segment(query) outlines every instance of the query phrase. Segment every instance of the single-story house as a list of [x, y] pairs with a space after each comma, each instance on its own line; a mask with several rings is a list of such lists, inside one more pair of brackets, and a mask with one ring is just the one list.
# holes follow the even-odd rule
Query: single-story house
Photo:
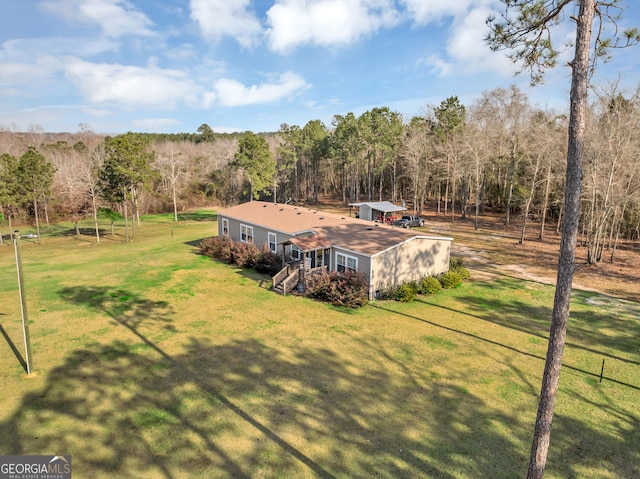
[[317, 268], [325, 268], [329, 271], [357, 271], [368, 277], [370, 298], [375, 297], [377, 291], [399, 284], [448, 271], [452, 238], [432, 236], [382, 223], [372, 223], [366, 220], [344, 216], [306, 207], [257, 201], [250, 201], [218, 212], [218, 234], [241, 242], [252, 243], [260, 247], [265, 245], [273, 252], [300, 264], [302, 272]]
[[389, 201], [381, 201], [379, 202], [366, 202], [350, 203], [349, 206], [358, 208], [357, 217], [364, 220], [384, 222], [391, 216], [394, 216], [394, 213], [400, 213], [407, 210], [407, 208], [403, 206], [399, 206]]

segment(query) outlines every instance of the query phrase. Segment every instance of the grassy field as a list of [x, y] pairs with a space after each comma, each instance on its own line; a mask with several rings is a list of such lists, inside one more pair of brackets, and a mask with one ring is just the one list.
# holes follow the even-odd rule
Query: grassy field
[[[467, 282], [462, 287], [411, 303], [377, 302], [353, 312], [293, 296], [283, 297], [269, 291], [266, 277], [216, 263], [195, 254], [195, 242], [217, 231], [214, 213], [200, 211], [175, 224], [170, 216], [146, 217], [133, 242], [122, 243], [122, 227], [97, 245], [91, 236], [71, 237], [69, 225], [53, 228], [40, 246], [24, 239], [22, 249], [35, 373], [28, 377], [20, 361], [24, 354], [13, 247], [0, 248], [0, 402], [0, 454], [72, 454], [74, 477], [110, 478], [255, 477], [513, 478], [525, 476], [545, 353], [553, 287], [504, 275]], [[638, 304], [579, 290], [574, 296], [547, 471], [547, 478], [640, 478], [640, 313]], [[604, 359], [604, 380], [599, 381]]]

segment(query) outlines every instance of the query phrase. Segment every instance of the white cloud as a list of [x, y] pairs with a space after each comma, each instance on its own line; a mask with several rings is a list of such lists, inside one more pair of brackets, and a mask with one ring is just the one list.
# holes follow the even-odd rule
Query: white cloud
[[50, 105], [44, 105], [5, 112], [0, 112], [0, 125], [7, 125], [9, 129], [17, 131], [25, 131], [31, 128], [41, 129], [47, 131], [76, 131], [78, 124], [78, 107], [75, 105], [54, 104]]
[[59, 59], [51, 55], [43, 53], [43, 50], [38, 50], [37, 45], [41, 45], [41, 42], [33, 42], [17, 40], [13, 40], [3, 43], [0, 49], [0, 86], [14, 85], [12, 86], [22, 87], [26, 84], [46, 78], [61, 70]]
[[247, 47], [253, 45], [262, 32], [261, 24], [254, 14], [246, 9], [251, 0], [190, 0], [191, 19], [198, 22], [203, 35], [208, 38], [217, 40], [227, 35], [235, 38], [242, 46]]
[[131, 122], [132, 126], [136, 127], [136, 129], [147, 130], [145, 131], [156, 132], [165, 131], [169, 127], [181, 124], [181, 122], [175, 119], [171, 118], [148, 118], [146, 119], [138, 119]]
[[[512, 76], [515, 71], [515, 67], [503, 53], [491, 51], [484, 39], [488, 32], [486, 20], [490, 15], [496, 13], [488, 5], [490, 1], [475, 1], [467, 0], [460, 2], [465, 7], [453, 6], [447, 8], [429, 0], [423, 5], [417, 0], [403, 0], [408, 4], [414, 4], [422, 9], [416, 19], [423, 22], [435, 21], [451, 15], [451, 23], [445, 43], [445, 55], [433, 53], [417, 60], [417, 64], [422, 64], [428, 66], [432, 72], [443, 78], [457, 73], [466, 74], [485, 72], [491, 72], [503, 76]], [[467, 8], [473, 4], [478, 4], [467, 10]]]
[[394, 7], [394, 2], [390, 0], [280, 0], [267, 11], [269, 27], [268, 33], [270, 48], [275, 51], [284, 53], [302, 44], [314, 44], [325, 46], [349, 44], [367, 35], [375, 33], [380, 29], [395, 26], [399, 21], [399, 14]]
[[401, 1], [404, 5], [416, 24], [425, 25], [434, 22], [438, 22], [448, 17], [457, 17], [463, 15], [474, 5], [495, 3], [495, 0], [402, 0]]
[[248, 87], [237, 81], [230, 79], [221, 79], [215, 82], [214, 86], [215, 96], [220, 104], [226, 106], [236, 106], [269, 103], [288, 97], [299, 91], [311, 87], [299, 75], [289, 71], [282, 74], [273, 83], [265, 83], [258, 85], [253, 85]]
[[510, 60], [502, 53], [492, 52], [484, 40], [488, 30], [485, 23], [492, 11], [486, 7], [473, 8], [464, 18], [457, 18], [452, 28], [446, 49], [449, 56], [467, 73], [490, 71], [505, 76], [511, 76], [514, 72], [514, 67]]
[[37, 62], [29, 64], [25, 63], [5, 62], [0, 62], [0, 86], [13, 85], [23, 86], [25, 83], [29, 83], [49, 76], [59, 68], [57, 64]]
[[442, 57], [432, 54], [425, 58], [420, 58], [417, 62], [418, 65], [424, 65], [430, 67], [430, 71], [438, 76], [445, 77], [453, 73], [455, 66], [453, 63], [445, 61]]
[[214, 125], [216, 126], [212, 126], [212, 131], [213, 130], [218, 133], [234, 133], [246, 131], [246, 128], [235, 127], [222, 125]]
[[92, 117], [97, 118], [101, 118], [111, 116], [113, 115], [113, 112], [108, 110], [93, 108], [84, 108], [83, 107], [82, 112]]
[[163, 52], [166, 57], [171, 59], [175, 61], [183, 61], [191, 60], [196, 58], [196, 56], [193, 45], [189, 43], [184, 43], [186, 44], [179, 45], [173, 48], [168, 49]]
[[83, 57], [91, 56], [113, 50], [117, 47], [116, 43], [112, 40], [102, 38], [70, 37], [42, 37], [40, 38], [27, 38], [10, 40], [3, 43], [0, 49], [0, 59], [21, 59], [25, 61], [30, 61], [34, 58], [46, 56], [62, 56], [71, 55]]
[[65, 68], [67, 78], [75, 85], [90, 102], [101, 103], [107, 103], [112, 102], [127, 107], [152, 107], [164, 109], [170, 109], [179, 104], [195, 105], [200, 102], [198, 98], [202, 89], [197, 85], [184, 73], [178, 70], [162, 69], [154, 66], [142, 67], [113, 64], [96, 64], [74, 58], [67, 61]]
[[89, 24], [98, 25], [107, 36], [116, 38], [126, 35], [149, 35], [153, 33], [149, 28], [154, 25], [145, 14], [139, 11], [127, 0], [48, 0], [41, 2], [43, 8], [72, 22], [78, 22]]
[[97, 64], [74, 58], [67, 60], [65, 67], [66, 78], [77, 87], [89, 103], [97, 104], [113, 104], [126, 108], [140, 108], [171, 109], [182, 104], [196, 108], [208, 108], [214, 105], [233, 106], [270, 103], [290, 96], [311, 86], [303, 78], [292, 72], [285, 72], [276, 77], [272, 81], [257, 85], [247, 86], [233, 79], [223, 78], [216, 80], [211, 91], [206, 91], [183, 71], [159, 68], [151, 57], [146, 67], [128, 66], [117, 64]]

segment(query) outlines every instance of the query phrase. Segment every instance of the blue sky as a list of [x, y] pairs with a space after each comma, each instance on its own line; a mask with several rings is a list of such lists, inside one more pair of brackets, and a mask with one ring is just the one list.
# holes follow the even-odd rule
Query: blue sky
[[[76, 132], [82, 123], [99, 133], [144, 132], [193, 132], [205, 122], [218, 132], [243, 131], [277, 131], [282, 123], [302, 125], [317, 118], [329, 126], [334, 115], [353, 112], [357, 115], [376, 106], [388, 106], [408, 120], [455, 94], [468, 106], [485, 91], [514, 84], [527, 93], [534, 106], [564, 109], [567, 104], [570, 70], [562, 65], [547, 74], [543, 85], [530, 89], [528, 75], [514, 76], [515, 68], [502, 53], [491, 53], [482, 40], [488, 31], [484, 21], [490, 14], [499, 12], [500, 2], [491, 0], [0, 0], [0, 128], [23, 131], [35, 126], [51, 132]], [[594, 83], [601, 85], [620, 79], [622, 87], [635, 88], [640, 80], [640, 47], [614, 51], [614, 60], [600, 67]], [[624, 0], [627, 6], [621, 26], [640, 25], [640, 1]], [[560, 42], [571, 41], [573, 24], [567, 21], [555, 35]], [[568, 50], [560, 64], [571, 56]]]

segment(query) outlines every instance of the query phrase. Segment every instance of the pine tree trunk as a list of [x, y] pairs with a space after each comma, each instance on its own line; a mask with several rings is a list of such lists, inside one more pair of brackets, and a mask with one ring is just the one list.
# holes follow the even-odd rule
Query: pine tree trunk
[[551, 428], [565, 342], [571, 295], [572, 282], [575, 269], [575, 256], [579, 219], [580, 196], [583, 167], [582, 163], [584, 150], [591, 30], [595, 9], [595, 0], [582, 0], [580, 4], [580, 10], [577, 20], [577, 28], [575, 56], [572, 66], [572, 81], [570, 97], [570, 115], [567, 156], [565, 210], [563, 220], [556, 288], [547, 354], [527, 476], [528, 479], [541, 479], [544, 475], [550, 440]]

